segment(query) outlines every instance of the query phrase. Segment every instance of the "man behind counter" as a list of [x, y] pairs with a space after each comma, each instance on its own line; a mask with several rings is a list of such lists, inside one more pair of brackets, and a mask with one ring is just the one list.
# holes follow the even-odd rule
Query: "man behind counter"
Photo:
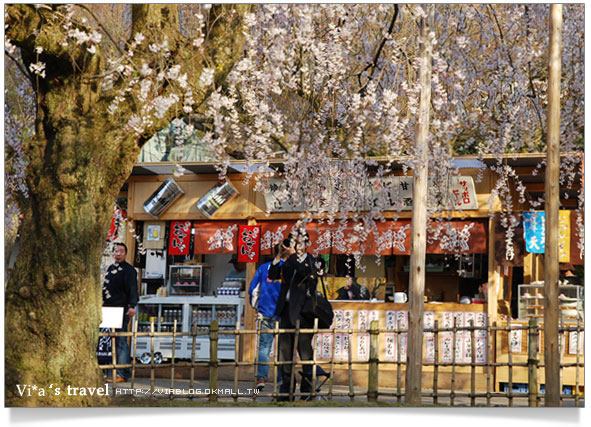
[[224, 281], [246, 281], [246, 263], [242, 262], [238, 262], [238, 258], [236, 254], [233, 254], [229, 262], [235, 268], [226, 274]]
[[[127, 332], [128, 323], [130, 318], [134, 316], [136, 312], [135, 307], [138, 301], [137, 280], [137, 273], [134, 267], [125, 261], [127, 253], [127, 248], [125, 244], [117, 242], [114, 247], [113, 256], [115, 263], [109, 266], [103, 283], [103, 306], [112, 307], [124, 307], [124, 314], [122, 328], [116, 329], [116, 332]], [[131, 363], [130, 352], [127, 338], [123, 337], [119, 337], [115, 339], [116, 343], [116, 361], [117, 365]], [[118, 383], [126, 381], [131, 375], [130, 368], [117, 369], [117, 376], [115, 381]]]
[[356, 283], [354, 279], [349, 278], [344, 286], [337, 290], [338, 300], [368, 300], [370, 296], [367, 288]]

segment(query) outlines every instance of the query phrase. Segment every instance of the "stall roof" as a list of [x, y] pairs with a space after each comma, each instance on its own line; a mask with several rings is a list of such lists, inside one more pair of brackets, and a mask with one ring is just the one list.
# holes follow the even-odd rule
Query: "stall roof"
[[[526, 188], [528, 198], [535, 201], [544, 196], [544, 176], [546, 153], [520, 153], [518, 154], [508, 154], [503, 156], [502, 163], [511, 166], [515, 171]], [[495, 155], [476, 156], [476, 155], [454, 156], [454, 165], [460, 169], [478, 169], [497, 165], [499, 161]], [[160, 175], [169, 175], [173, 173], [175, 162], [156, 162], [154, 163], [138, 163], [133, 167], [132, 176]], [[577, 175], [571, 188], [566, 188], [566, 184], [561, 184], [560, 195], [563, 207], [576, 208], [578, 191], [581, 187], [578, 165], [575, 169]], [[185, 174], [218, 174], [215, 163], [209, 162], [190, 162], [188, 163], [179, 163], [186, 169]], [[232, 160], [228, 169], [228, 173], [247, 173], [247, 162], [243, 160]], [[283, 171], [284, 159], [271, 160], [270, 165], [274, 170]], [[583, 157], [582, 151], [572, 153], [561, 153], [561, 158], [578, 157], [580, 162]], [[255, 172], [262, 170], [270, 171], [262, 163], [251, 166], [250, 171]], [[400, 170], [404, 159], [392, 163], [392, 168]], [[383, 164], [390, 160], [382, 156], [371, 159]], [[542, 204], [539, 209], [544, 209]]]

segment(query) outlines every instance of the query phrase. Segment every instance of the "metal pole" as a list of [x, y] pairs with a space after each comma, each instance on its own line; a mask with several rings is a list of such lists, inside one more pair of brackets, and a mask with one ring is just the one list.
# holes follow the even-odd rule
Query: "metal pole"
[[427, 5], [427, 17], [419, 19], [421, 49], [419, 117], [416, 138], [416, 166], [414, 170], [413, 187], [413, 201], [410, 274], [409, 293], [409, 324], [405, 395], [407, 404], [417, 406], [421, 404], [423, 348], [423, 325], [426, 241], [427, 204], [428, 158], [428, 145], [431, 93], [431, 78], [432, 44], [429, 36], [434, 20], [434, 5]]
[[552, 4], [550, 11], [550, 43], [548, 93], [548, 125], [547, 148], [547, 165], [545, 175], [545, 208], [546, 218], [545, 237], [544, 300], [544, 342], [545, 386], [545, 406], [556, 407], [560, 406], [560, 364], [558, 342], [558, 295], [559, 263], [558, 241], [559, 211], [559, 173], [560, 161], [559, 157], [560, 123], [561, 43], [562, 23], [562, 4]]

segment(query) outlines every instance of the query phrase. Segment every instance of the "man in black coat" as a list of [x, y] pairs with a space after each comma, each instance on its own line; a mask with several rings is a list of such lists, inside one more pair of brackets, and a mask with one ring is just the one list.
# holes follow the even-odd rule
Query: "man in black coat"
[[[116, 332], [127, 332], [127, 328], [129, 321], [136, 313], [135, 307], [138, 301], [137, 278], [137, 273], [134, 267], [125, 261], [127, 253], [127, 248], [125, 244], [121, 243], [115, 243], [113, 255], [115, 263], [109, 266], [103, 283], [103, 306], [116, 307], [123, 307], [124, 313], [122, 328], [116, 329]], [[116, 364], [130, 364], [130, 352], [127, 338], [123, 337], [119, 337], [115, 339], [116, 345]], [[116, 382], [125, 382], [132, 375], [129, 368], [117, 369], [117, 375]]]
[[354, 279], [350, 278], [347, 282], [344, 287], [337, 290], [337, 300], [369, 300], [369, 292], [367, 288], [356, 283]]
[[[272, 280], [281, 279], [281, 287], [275, 313], [280, 319], [280, 329], [294, 329], [299, 319], [301, 329], [311, 329], [314, 325], [314, 319], [302, 317], [302, 311], [306, 298], [316, 292], [316, 286], [321, 265], [316, 258], [306, 252], [309, 241], [306, 231], [301, 231], [294, 235], [290, 235], [289, 243], [284, 242], [269, 269], [268, 277]], [[279, 361], [292, 361], [294, 353], [295, 333], [284, 333], [279, 335]], [[298, 335], [297, 349], [301, 360], [313, 360], [312, 338], [314, 334], [308, 333]], [[287, 395], [291, 390], [295, 390], [295, 384], [291, 385], [292, 364], [281, 365], [282, 383], [279, 392]], [[300, 386], [300, 392], [305, 393], [311, 392], [311, 384], [307, 381], [303, 381]], [[303, 370], [305, 375], [311, 377], [312, 365], [304, 365]], [[288, 256], [287, 260], [281, 266], [280, 259]], [[288, 396], [280, 396], [279, 400], [288, 400]]]

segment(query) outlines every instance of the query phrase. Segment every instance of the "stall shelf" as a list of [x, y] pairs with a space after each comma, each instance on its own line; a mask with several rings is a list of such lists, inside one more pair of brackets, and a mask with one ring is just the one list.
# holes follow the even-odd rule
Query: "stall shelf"
[[[175, 319], [177, 323], [176, 333], [191, 332], [194, 322], [199, 330], [208, 330], [212, 320], [217, 320], [220, 330], [236, 329], [236, 323], [241, 319], [243, 308], [243, 302], [239, 297], [223, 296], [219, 297], [177, 296], [169, 297], [160, 297], [144, 298], [139, 301], [137, 314], [138, 332], [149, 332], [151, 328], [151, 323], [154, 322], [154, 332], [173, 332]], [[171, 335], [163, 337], [154, 337], [154, 363], [159, 363], [172, 357], [172, 347], [173, 343]], [[235, 360], [235, 336], [220, 334], [218, 348], [218, 358], [224, 360]], [[151, 338], [147, 336], [139, 336], [137, 340], [135, 355], [141, 363], [146, 364], [151, 363]], [[191, 359], [192, 345], [193, 336], [178, 336], [175, 343], [175, 359]], [[200, 334], [196, 339], [196, 345], [195, 360], [209, 360], [209, 336]]]
[[[518, 285], [518, 293], [519, 297], [518, 304], [518, 315], [519, 319], [526, 319], [534, 318], [543, 319], [544, 305], [544, 282], [537, 282], [535, 283]], [[559, 303], [560, 317], [564, 320], [575, 320], [579, 318], [584, 321], [584, 287], [575, 285], [560, 285], [558, 293], [559, 295]]]
[[171, 265], [169, 268], [169, 284], [168, 295], [190, 295], [205, 296], [209, 291], [212, 266], [206, 265]]

